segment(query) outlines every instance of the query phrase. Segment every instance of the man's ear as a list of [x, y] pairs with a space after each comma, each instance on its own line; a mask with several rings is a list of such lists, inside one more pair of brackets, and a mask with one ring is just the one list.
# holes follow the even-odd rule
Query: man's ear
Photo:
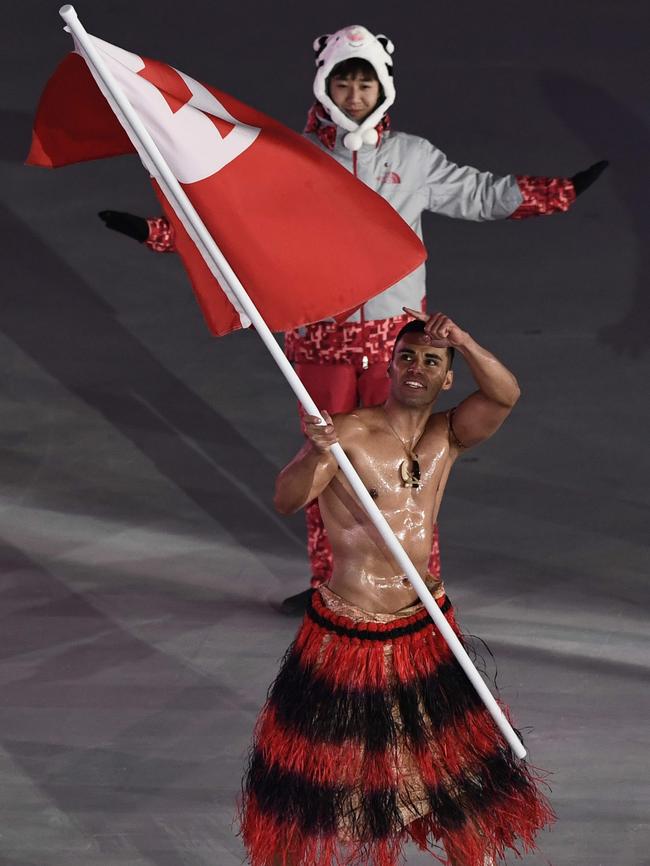
[[442, 386], [441, 390], [449, 390], [452, 388], [454, 375], [453, 370], [448, 370], [445, 376], [445, 379]]

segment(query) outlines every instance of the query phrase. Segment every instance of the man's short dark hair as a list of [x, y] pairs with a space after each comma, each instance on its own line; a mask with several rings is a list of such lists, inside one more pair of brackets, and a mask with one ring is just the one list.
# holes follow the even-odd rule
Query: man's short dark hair
[[[398, 333], [393, 346], [392, 357], [394, 357], [396, 347], [400, 339], [405, 335], [409, 333], [424, 333], [425, 324], [426, 323], [419, 319], [413, 319], [405, 324]], [[448, 370], [452, 368], [455, 353], [455, 349], [452, 347], [447, 347], [448, 366], [447, 367]]]
[[[330, 84], [333, 78], [341, 78], [354, 77], [359, 74], [364, 78], [376, 81], [379, 81], [376, 70], [370, 62], [362, 58], [356, 57], [352, 57], [335, 65], [327, 78], [326, 86], [328, 93]], [[380, 83], [380, 89], [379, 102], [383, 101], [385, 97], [384, 90]]]

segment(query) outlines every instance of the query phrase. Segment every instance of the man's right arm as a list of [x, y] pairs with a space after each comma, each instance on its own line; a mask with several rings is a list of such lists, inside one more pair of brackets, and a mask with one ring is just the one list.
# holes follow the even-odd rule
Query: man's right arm
[[277, 510], [284, 515], [294, 513], [319, 496], [331, 481], [338, 469], [338, 464], [328, 448], [338, 440], [336, 429], [329, 414], [322, 412], [326, 425], [319, 424], [319, 419], [312, 416], [305, 416], [304, 424], [307, 441], [295, 457], [280, 473], [277, 479], [274, 503]]

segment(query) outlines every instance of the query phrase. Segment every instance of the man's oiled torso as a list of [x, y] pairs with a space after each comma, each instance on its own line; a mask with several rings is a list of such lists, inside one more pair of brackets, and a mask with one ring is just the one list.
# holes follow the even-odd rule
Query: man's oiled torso
[[[421, 438], [414, 448], [417, 453], [421, 476], [419, 488], [404, 487], [400, 471], [402, 461], [411, 462], [402, 444], [388, 426], [381, 407], [355, 412], [355, 426], [343, 444], [347, 454], [368, 490], [422, 577], [426, 579], [427, 566], [432, 544], [433, 528], [455, 452], [450, 446], [447, 414], [441, 412], [431, 416]], [[416, 596], [409, 582], [399, 570], [379, 534], [362, 508], [340, 470], [319, 498], [320, 508], [333, 550], [334, 568], [329, 586], [335, 593], [369, 611], [396, 611], [412, 603]]]

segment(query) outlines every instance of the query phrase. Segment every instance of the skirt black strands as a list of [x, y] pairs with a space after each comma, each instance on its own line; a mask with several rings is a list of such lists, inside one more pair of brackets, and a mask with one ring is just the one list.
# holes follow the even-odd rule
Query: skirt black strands
[[[240, 819], [242, 835], [252, 866], [331, 866], [395, 866], [409, 838], [447, 864], [458, 866], [486, 866], [509, 850], [533, 850], [535, 833], [555, 818], [540, 788], [541, 774], [513, 755], [473, 687], [422, 605], [407, 616], [395, 616], [386, 622], [344, 603], [345, 616], [331, 591], [315, 590], [299, 633], [288, 650], [259, 719], [243, 788]], [[449, 601], [444, 597], [437, 602], [460, 637]]]

